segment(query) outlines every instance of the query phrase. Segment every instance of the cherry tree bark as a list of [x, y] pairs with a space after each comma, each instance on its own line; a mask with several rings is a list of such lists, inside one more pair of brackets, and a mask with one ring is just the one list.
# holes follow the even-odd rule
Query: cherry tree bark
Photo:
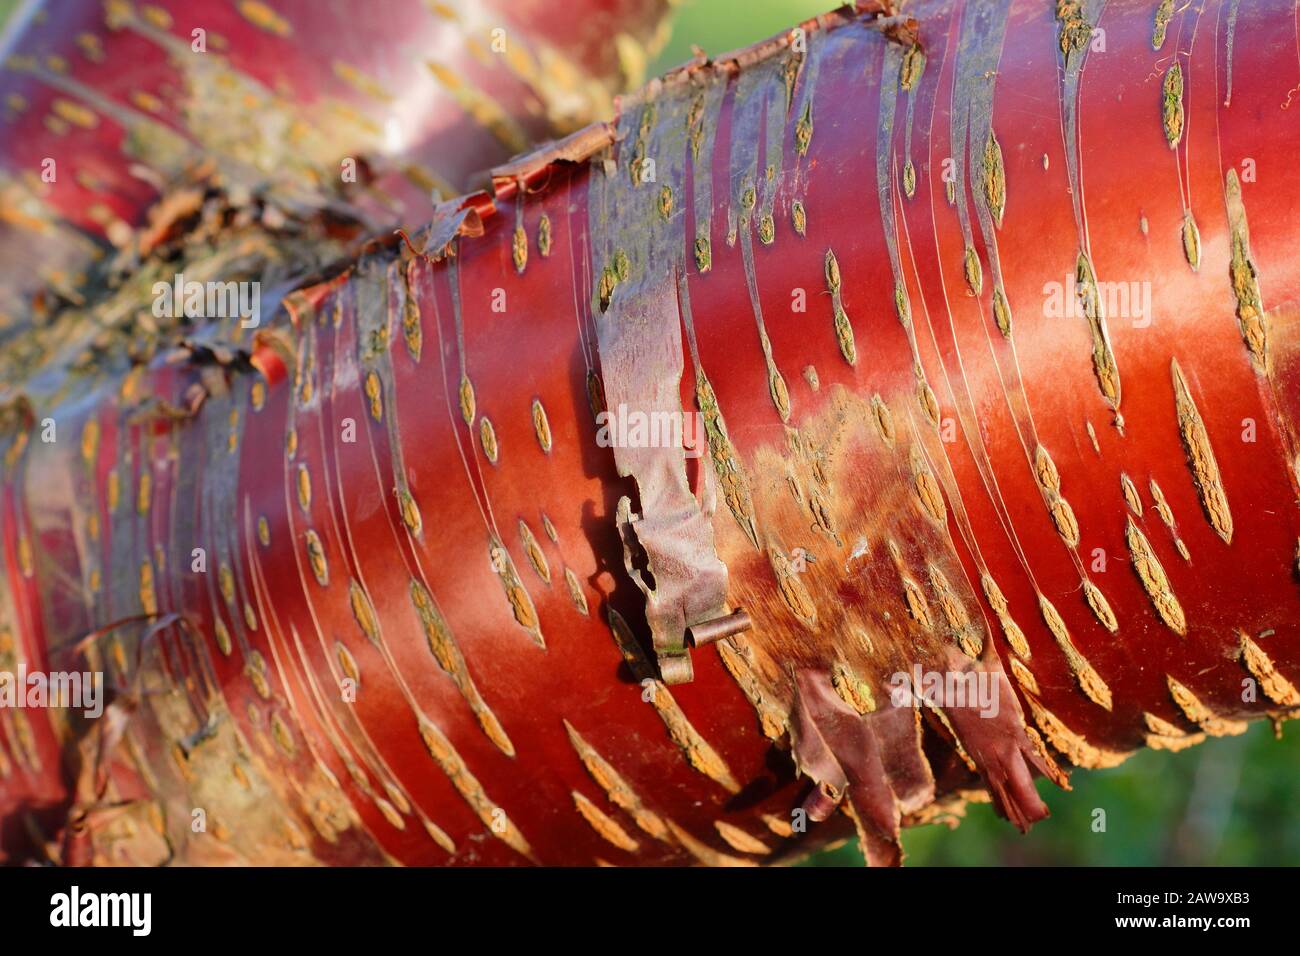
[[[136, 3], [131, 0], [60, 0], [56, 7], [22, 3], [1, 36], [0, 113], [6, 134], [0, 154], [0, 192], [8, 211], [0, 226], [7, 281], [0, 296], [0, 314], [21, 318], [33, 293], [70, 298], [104, 247], [146, 246], [202, 204], [197, 191], [170, 188], [199, 168], [239, 190], [273, 195], [290, 210], [324, 206], [347, 219], [361, 215], [372, 229], [396, 221], [418, 226], [427, 216], [430, 192], [449, 197], [476, 186], [476, 176], [510, 155], [608, 114], [613, 93], [642, 84], [647, 61], [666, 38], [666, 0], [580, 0], [565, 19], [540, 0], [462, 2], [458, 0], [368, 0], [362, 5], [301, 0]], [[134, 235], [148, 213], [153, 229]]]
[[[105, 670], [118, 692], [98, 722], [59, 710], [0, 710], [0, 805], [8, 847], [27, 837], [60, 861], [750, 865], [784, 859], [856, 832], [870, 863], [898, 863], [900, 827], [957, 817], [965, 801], [985, 798], [1022, 830], [1047, 814], [1034, 778], [1067, 787], [1069, 769], [1112, 767], [1142, 745], [1175, 750], [1300, 707], [1297, 620], [1296, 197], [1284, 165], [1296, 148], [1300, 37], [1293, 2], [919, 2], [834, 11], [757, 47], [687, 65], [618, 103], [618, 116], [493, 170], [491, 188], [439, 205], [430, 224], [369, 242], [347, 263], [326, 265], [310, 229], [284, 242], [316, 275], [284, 269], [259, 329], [228, 319], [159, 325], [146, 351], [80, 337], [11, 383], [3, 492], [4, 654], [34, 669]], [[143, 283], [177, 272], [174, 259], [141, 270]]]

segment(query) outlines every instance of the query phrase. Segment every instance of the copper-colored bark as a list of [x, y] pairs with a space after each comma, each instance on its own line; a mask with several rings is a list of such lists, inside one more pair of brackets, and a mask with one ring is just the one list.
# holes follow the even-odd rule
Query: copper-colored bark
[[[1067, 766], [1108, 767], [1141, 745], [1173, 747], [1297, 707], [1295, 299], [1300, 282], [1293, 237], [1300, 201], [1284, 170], [1298, 140], [1288, 95], [1300, 77], [1289, 5], [1182, 8], [1158, 29], [1150, 2], [970, 4], [922, 0], [901, 23], [886, 10], [830, 14], [747, 57], [693, 65], [621, 103], [612, 144], [602, 129], [496, 178], [496, 191], [447, 206], [423, 237], [372, 244], [351, 266], [291, 294], [259, 337], [228, 322], [219, 331], [252, 353], [214, 375], [156, 359], [125, 383], [108, 367], [82, 402], [46, 392], [36, 376], [14, 409], [3, 503], [5, 612], [22, 659], [53, 665], [86, 654], [125, 687], [110, 731], [0, 712], [0, 744], [10, 760], [0, 810], [58, 841], [69, 804], [88, 821], [110, 805], [135, 836], [88, 844], [101, 858], [446, 863], [759, 863], [858, 830], [872, 862], [896, 862], [898, 826], [932, 818], [976, 786], [1021, 828], [1045, 814], [1032, 775], [1065, 784]], [[621, 402], [634, 411], [679, 406], [702, 416], [694, 450], [601, 447], [598, 416]], [[79, 739], [83, 754], [103, 746], [112, 782], [100, 798], [54, 768]], [[920, 672], [998, 696], [995, 710], [920, 689], [920, 710], [895, 678]], [[743, 606], [752, 628], [691, 650], [684, 629]], [[131, 417], [145, 395], [178, 406], [197, 380], [209, 395], [192, 418]], [[723, 565], [725, 607], [689, 605], [691, 571]], [[668, 687], [662, 635], [681, 637], [694, 680]], [[1176, 56], [1182, 75], [1180, 135], [1171, 147], [1164, 73]], [[1151, 314], [1122, 304], [1117, 282], [1150, 292]], [[34, 427], [47, 414], [73, 439], [41, 444]], [[672, 589], [674, 615], [655, 614], [658, 586]], [[190, 572], [193, 547], [206, 549], [208, 572]], [[193, 808], [206, 809], [208, 832], [189, 829]], [[656, 532], [628, 537], [630, 513]]]

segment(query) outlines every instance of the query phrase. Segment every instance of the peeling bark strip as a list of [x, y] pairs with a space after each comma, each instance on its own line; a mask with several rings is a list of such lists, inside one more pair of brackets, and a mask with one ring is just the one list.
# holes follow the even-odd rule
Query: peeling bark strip
[[[646, 215], [648, 186], [640, 183], [630, 191], [619, 186], [617, 178], [593, 177], [588, 202], [594, 272], [602, 261], [624, 260], [629, 263], [596, 326], [607, 408], [646, 421], [683, 422], [679, 388], [684, 368], [681, 319], [677, 305], [677, 274], [684, 269], [684, 215], [679, 211], [659, 219]], [[727, 569], [717, 557], [710, 524], [711, 504], [702, 508], [687, 484], [684, 448], [660, 437], [659, 447], [612, 447], [619, 474], [636, 479], [641, 513], [634, 517], [628, 497], [619, 500], [618, 527], [624, 539], [626, 569], [646, 598], [646, 616], [663, 679], [672, 685], [692, 680], [692, 667], [685, 636], [686, 628], [726, 615]], [[681, 177], [686, 145], [685, 114], [690, 105], [678, 96], [659, 103], [649, 101], [637, 112], [623, 115], [618, 124], [621, 136], [636, 137], [637, 148], [621, 152], [618, 160], [635, 173], [646, 152], [658, 158], [658, 174], [673, 182]], [[639, 546], [646, 555], [650, 581], [632, 564], [632, 547]], [[660, 111], [666, 119], [659, 126], [650, 118]]]
[[[825, 820], [846, 793], [870, 865], [896, 865], [902, 860], [899, 833], [903, 801], [928, 802], [933, 792], [933, 779], [921, 783], [918, 790], [910, 792], [888, 774], [899, 769], [885, 766], [882, 751], [890, 747], [911, 746], [914, 760], [925, 761], [919, 750], [919, 740], [908, 711], [895, 708], [885, 712], [890, 720], [874, 725], [841, 700], [823, 673], [804, 671], [796, 675], [797, 696], [790, 736], [797, 769], [813, 781], [816, 789], [803, 806], [813, 821]], [[904, 739], [895, 743], [877, 738], [877, 732], [906, 735]]]
[[[323, 191], [307, 209], [224, 174], [175, 184], [145, 227], [80, 281], [40, 263], [48, 287], [37, 301], [1, 294], [0, 467], [0, 670], [40, 661], [101, 670], [124, 691], [97, 726], [0, 709], [0, 856], [119, 862], [750, 865], [787, 859], [858, 831], [872, 862], [896, 862], [900, 827], [935, 819], [984, 790], [1022, 828], [1045, 813], [1033, 776], [1068, 785], [1063, 766], [1111, 767], [1140, 743], [1171, 750], [1295, 711], [1300, 644], [1280, 623], [1300, 617], [1296, 564], [1296, 270], [1287, 267], [1300, 198], [1285, 175], [1245, 180], [1241, 156], [1281, 170], [1295, 151], [1294, 119], [1262, 77], [1288, 76], [1295, 51], [1263, 32], [1293, 12], [1275, 0], [1236, 23], [1253, 58], [1237, 64], [1229, 109], [1191, 71], [1192, 8], [1092, 0], [1055, 6], [916, 0], [904, 18], [882, 4], [826, 14], [791, 34], [713, 61], [701, 57], [620, 103], [619, 116], [494, 169], [491, 190], [438, 204], [424, 228], [377, 235], [350, 209], [366, 191]], [[183, 265], [187, 274], [265, 282], [262, 326], [151, 315], [148, 290]], [[702, 429], [652, 447], [610, 448], [598, 415], [698, 411]], [[1176, 60], [1184, 84], [1175, 168], [1154, 99]], [[1174, 25], [1159, 60], [1086, 59], [1095, 25], [1131, 52]], [[37, 143], [46, 117], [80, 127], [37, 97], [49, 83], [41, 65], [0, 74], [36, 105]], [[1224, 176], [1226, 215], [1150, 197]], [[1040, 309], [1044, 286], [1072, 271], [1083, 294], [1073, 321]], [[1112, 304], [1117, 283], [1151, 278], [1150, 331]], [[501, 135], [481, 81], [416, 64], [430, 82], [465, 81], [465, 104]], [[944, 695], [895, 701], [895, 674], [948, 680]], [[1059, 84], [1059, 113], [1022, 109], [1025, 83]], [[995, 714], [962, 702], [957, 686], [997, 690]], [[326, 66], [333, 80], [368, 98], [375, 78]], [[668, 679], [691, 643], [698, 682], [669, 688]], [[84, 754], [104, 752], [107, 790], [90, 786]], [[188, 830], [193, 806], [209, 809], [208, 833]], [[827, 303], [791, 310], [796, 287]], [[1186, 148], [1212, 127], [1221, 150]], [[1216, 273], [1233, 299], [1201, 294]], [[98, 115], [108, 105], [64, 89]], [[1130, 387], [1120, 419], [1119, 365]], [[1261, 270], [1276, 302], [1263, 312]], [[794, 828], [800, 806], [821, 822]], [[47, 415], [60, 439], [40, 441]]]

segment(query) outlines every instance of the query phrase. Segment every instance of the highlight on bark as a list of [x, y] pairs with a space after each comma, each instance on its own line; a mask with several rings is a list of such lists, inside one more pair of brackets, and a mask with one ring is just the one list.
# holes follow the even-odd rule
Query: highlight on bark
[[[1142, 745], [1170, 749], [1296, 715], [1300, 666], [1296, 408], [1297, 195], [1285, 172], [1298, 138], [1289, 110], [1299, 71], [1291, 4], [916, 2], [858, 2], [729, 56], [697, 58], [618, 101], [617, 115], [492, 169], [490, 186], [440, 204], [423, 226], [375, 236], [333, 229], [321, 205], [288, 209], [284, 230], [247, 215], [225, 180], [206, 181], [214, 214], [95, 272], [73, 298], [27, 313], [21, 347], [4, 359], [0, 665], [104, 674], [113, 690], [101, 718], [63, 708], [0, 709], [0, 847], [64, 862], [164, 862], [753, 865], [784, 860], [855, 833], [870, 864], [900, 863], [902, 827], [959, 818], [966, 801], [986, 800], [1022, 831], [1047, 814], [1034, 778], [1068, 788], [1070, 769], [1113, 767]], [[181, 276], [262, 283], [261, 321], [144, 308], [156, 281], [190, 302]]]
[[[568, 133], [611, 111], [613, 94], [644, 82], [647, 62], [666, 39], [668, 0], [577, 0], [570, 18], [556, 18], [553, 5], [539, 0], [370, 0], [363, 4], [321, 4], [312, 0], [157, 0], [60, 0], [57, 9], [23, 3], [0, 34], [0, 114], [6, 138], [0, 152], [0, 194], [9, 212], [0, 223], [0, 246], [11, 269], [0, 299], [0, 314], [18, 317], [32, 294], [71, 300], [102, 254], [138, 245], [141, 255], [204, 209], [203, 190], [173, 188], [199, 167], [232, 191], [269, 200], [268, 229], [311, 210], [376, 229], [422, 223], [430, 203], [474, 187], [481, 171], [540, 140]], [[152, 229], [134, 230], [147, 217]]]

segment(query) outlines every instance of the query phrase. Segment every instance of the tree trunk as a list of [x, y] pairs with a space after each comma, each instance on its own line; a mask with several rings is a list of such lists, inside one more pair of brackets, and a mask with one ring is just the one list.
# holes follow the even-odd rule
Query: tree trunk
[[[60, 710], [0, 712], [0, 812], [64, 861], [759, 864], [857, 832], [870, 863], [899, 862], [899, 826], [947, 818], [984, 794], [1021, 829], [1047, 814], [1033, 777], [1115, 765], [1140, 746], [1180, 748], [1298, 707], [1296, 347], [1300, 266], [1290, 246], [1300, 202], [1283, 169], [1299, 138], [1289, 112], [1300, 66], [1292, 3], [979, 3], [921, 0], [897, 11], [865, 2], [733, 56], [691, 63], [619, 103], [619, 116], [495, 170], [491, 189], [440, 205], [429, 226], [372, 242], [342, 267], [277, 271], [284, 300], [260, 328], [162, 318], [132, 367], [120, 337], [94, 354], [52, 354], [11, 392], [3, 507], [6, 649], [29, 669], [105, 670], [119, 691], [98, 722]], [[284, 258], [316, 268], [329, 244], [309, 229], [283, 242]], [[171, 279], [178, 261], [144, 259], [132, 282]], [[180, 258], [196, 273], [228, 240], [209, 239]]]

